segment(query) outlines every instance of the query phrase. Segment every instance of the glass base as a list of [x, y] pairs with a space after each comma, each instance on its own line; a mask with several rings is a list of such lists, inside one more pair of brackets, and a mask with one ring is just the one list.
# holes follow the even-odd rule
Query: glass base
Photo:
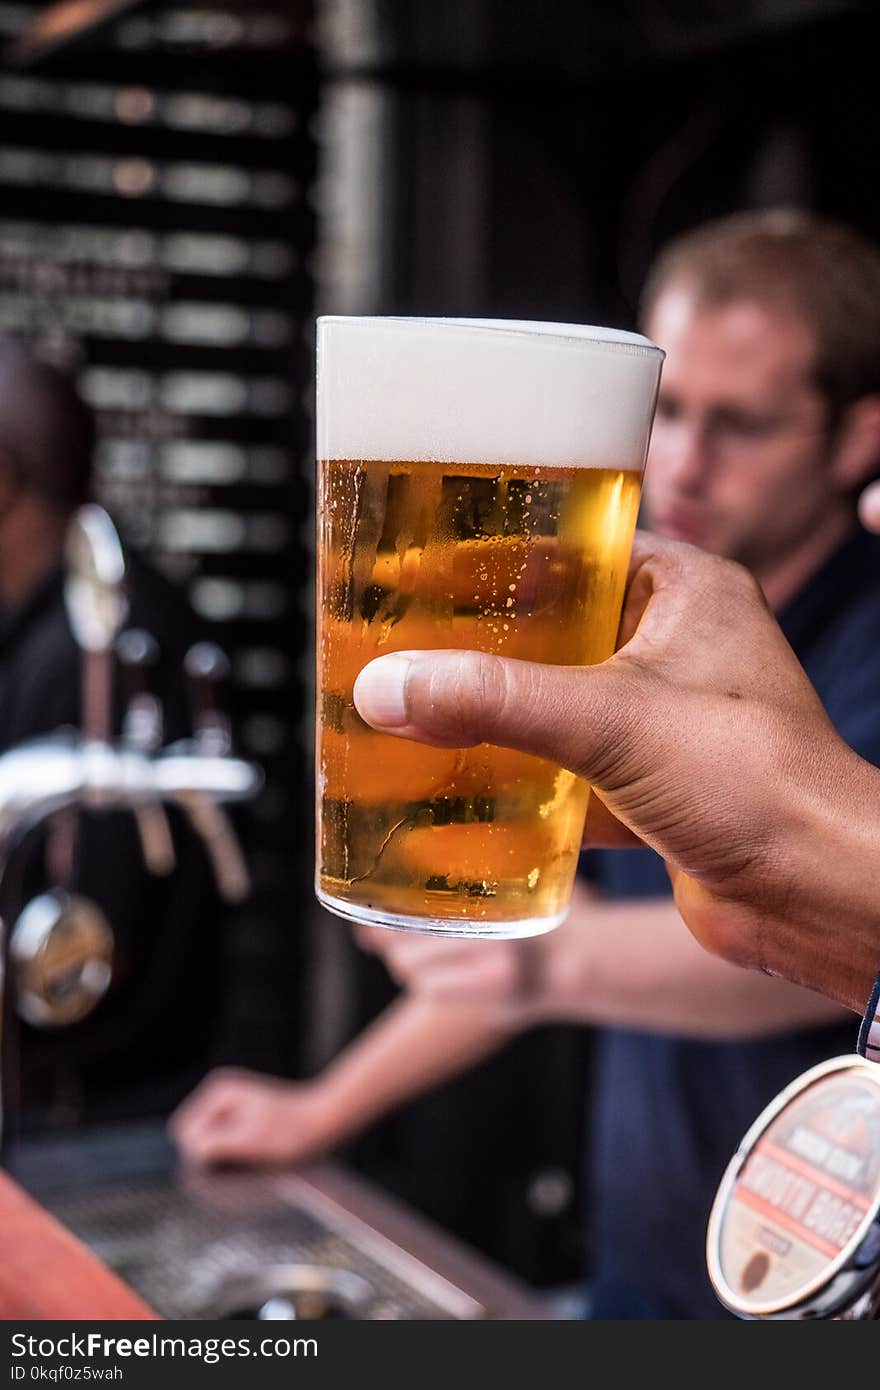
[[531, 937], [547, 933], [560, 925], [568, 917], [569, 907], [550, 917], [495, 922], [425, 917], [410, 917], [363, 907], [331, 896], [317, 885], [315, 891], [319, 901], [326, 909], [345, 920], [383, 927], [392, 930], [417, 932], [429, 935], [447, 937], [493, 939], [514, 939]]

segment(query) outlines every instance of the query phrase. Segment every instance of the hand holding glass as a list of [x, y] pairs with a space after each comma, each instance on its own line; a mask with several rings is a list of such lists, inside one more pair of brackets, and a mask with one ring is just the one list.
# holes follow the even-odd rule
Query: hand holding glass
[[465, 936], [527, 937], [556, 927], [567, 914], [590, 788], [570, 773], [536, 757], [486, 745], [457, 751], [416, 745], [371, 730], [358, 716], [351, 696], [356, 675], [375, 656], [416, 649], [471, 649], [553, 664], [589, 664], [605, 660], [614, 650], [662, 355], [647, 339], [607, 329], [532, 322], [329, 317], [319, 320], [318, 341], [317, 898], [342, 917], [393, 927]]

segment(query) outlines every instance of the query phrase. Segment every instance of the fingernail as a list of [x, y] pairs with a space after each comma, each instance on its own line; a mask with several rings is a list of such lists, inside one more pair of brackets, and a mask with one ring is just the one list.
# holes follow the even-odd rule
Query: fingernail
[[372, 726], [382, 729], [402, 728], [408, 722], [405, 698], [405, 688], [407, 676], [411, 663], [411, 658], [402, 654], [390, 654], [373, 661], [362, 670], [356, 680], [353, 693], [355, 706], [363, 719]]

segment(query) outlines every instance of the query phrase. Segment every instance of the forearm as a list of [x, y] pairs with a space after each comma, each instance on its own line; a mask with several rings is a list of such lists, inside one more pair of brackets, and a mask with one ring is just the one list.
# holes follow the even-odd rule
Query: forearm
[[835, 1004], [809, 990], [732, 965], [702, 949], [686, 929], [671, 898], [624, 903], [587, 903], [577, 908], [577, 920], [565, 926], [571, 943], [564, 959], [561, 952], [548, 964], [547, 999], [557, 999], [557, 1013], [567, 1020], [598, 1026], [613, 1026], [712, 1040], [753, 1038], [833, 1023], [851, 1016]]
[[312, 1084], [320, 1089], [326, 1121], [327, 1145], [340, 1143], [389, 1111], [469, 1069], [501, 1047], [517, 1030], [506, 1023], [500, 1023], [489, 1008], [440, 1004], [419, 994], [406, 994], [388, 1008], [336, 1058]]
[[787, 829], [781, 840], [783, 895], [769, 904], [759, 940], [762, 967], [769, 973], [795, 979], [860, 1013], [864, 1009], [880, 965], [880, 771], [847, 749], [818, 776], [811, 795], [795, 798], [786, 818]]

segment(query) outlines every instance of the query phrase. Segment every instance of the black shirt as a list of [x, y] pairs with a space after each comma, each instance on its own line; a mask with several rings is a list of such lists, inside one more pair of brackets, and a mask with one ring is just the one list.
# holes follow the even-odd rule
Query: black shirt
[[[725, 1316], [711, 1289], [705, 1267], [705, 1233], [709, 1211], [720, 1178], [742, 1135], [780, 1089], [819, 1060], [854, 1050], [859, 1021], [745, 1042], [712, 1042], [610, 1029], [598, 1034], [595, 1102], [591, 1118], [589, 1190], [593, 1255], [593, 1318], [716, 1318]], [[880, 766], [880, 540], [857, 530], [780, 614], [780, 623], [842, 737], [865, 758]], [[671, 891], [662, 861], [650, 850], [597, 852], [585, 857], [608, 898], [657, 898]]]

